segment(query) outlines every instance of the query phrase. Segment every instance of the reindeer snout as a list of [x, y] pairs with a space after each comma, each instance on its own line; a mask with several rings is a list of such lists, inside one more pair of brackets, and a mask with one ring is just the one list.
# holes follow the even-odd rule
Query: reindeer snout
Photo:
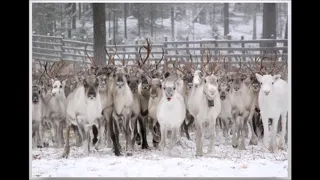
[[56, 92], [52, 92], [52, 96], [55, 96], [56, 94]]
[[264, 91], [265, 95], [269, 95], [270, 91], [271, 90], [266, 90], [268, 91]]
[[240, 89], [240, 86], [234, 86], [234, 90], [237, 91]]
[[192, 83], [188, 83], [187, 87], [190, 89], [192, 88], [193, 84]]
[[226, 98], [226, 95], [223, 91], [220, 95], [220, 99], [223, 100]]
[[96, 93], [93, 89], [89, 89], [88, 93], [88, 97], [91, 99], [95, 98], [96, 97]]

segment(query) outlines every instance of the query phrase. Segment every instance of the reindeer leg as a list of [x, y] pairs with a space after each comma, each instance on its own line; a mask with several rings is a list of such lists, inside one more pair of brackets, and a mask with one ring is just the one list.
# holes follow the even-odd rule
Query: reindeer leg
[[105, 132], [105, 128], [106, 122], [105, 117], [101, 117], [100, 119], [99, 117], [99, 126], [98, 137], [98, 141], [95, 145], [95, 147], [98, 151], [98, 149], [102, 149], [104, 145], [105, 139], [105, 135], [104, 137]]
[[285, 142], [285, 137], [287, 133], [286, 134], [286, 130], [287, 122], [286, 113], [282, 113], [284, 114], [281, 114], [281, 136], [279, 142], [279, 149], [280, 149], [284, 150]]
[[76, 146], [79, 147], [83, 144], [82, 143], [81, 135], [80, 135], [78, 127], [75, 125], [71, 124], [71, 129], [72, 127], [76, 140]]
[[249, 115], [249, 111], [245, 111], [242, 115], [240, 120], [241, 126], [240, 124], [241, 130], [241, 140], [239, 148], [239, 150], [245, 150], [245, 139], [247, 131], [246, 128], [248, 128], [248, 123], [247, 123]]
[[112, 114], [112, 117], [109, 122], [109, 126], [111, 135], [112, 143], [113, 141], [114, 152], [116, 156], [121, 156], [119, 145], [119, 142], [117, 142], [119, 139], [119, 132], [117, 122], [119, 118], [115, 113], [114, 111]]
[[42, 148], [42, 146], [45, 147], [45, 144], [43, 140], [43, 127], [41, 121], [39, 124], [38, 133], [39, 147]]
[[269, 134], [269, 117], [265, 116], [263, 112], [264, 111], [260, 111], [261, 119], [262, 117], [263, 129], [263, 142], [265, 147], [268, 148], [269, 146], [269, 140], [268, 142]]
[[232, 124], [232, 146], [233, 148], [237, 148], [239, 145], [238, 139], [239, 135], [239, 133], [238, 134], [238, 138], [237, 136], [237, 132], [239, 131], [239, 127], [240, 125], [238, 121], [239, 112], [236, 110], [235, 109], [232, 113], [232, 117], [233, 115], [232, 119], [233, 123]]
[[169, 154], [171, 157], [171, 153], [177, 142], [177, 135], [179, 131], [179, 128], [175, 129], [176, 128], [172, 129], [172, 134], [170, 144], [170, 149]]
[[276, 140], [277, 130], [279, 118], [280, 116], [278, 117], [274, 117], [272, 120], [271, 137], [271, 144], [269, 144], [269, 149], [272, 153], [273, 152], [276, 150], [277, 145]]
[[62, 129], [61, 122], [57, 119], [56, 121], [55, 119], [56, 127], [56, 133], [57, 137], [56, 135], [57, 139], [56, 137], [57, 141], [57, 147], [59, 148], [63, 148], [62, 137], [63, 139], [62, 133]]
[[69, 142], [70, 143], [69, 141], [70, 137], [70, 133], [71, 123], [66, 122], [66, 140], [63, 154], [62, 155], [63, 158], [68, 158], [68, 157], [70, 153], [70, 146]]
[[211, 130], [210, 143], [208, 149], [208, 153], [206, 154], [211, 155], [212, 155], [216, 153], [215, 146], [215, 139], [217, 135], [218, 137], [218, 133], [215, 134], [216, 130], [214, 129], [219, 127], [216, 126], [216, 120], [219, 120], [215, 117], [213, 117], [213, 121], [210, 122], [210, 132]]
[[160, 126], [161, 135], [161, 139], [159, 144], [158, 146], [159, 150], [161, 150], [164, 154], [164, 149], [166, 145], [167, 130], [164, 126]]
[[258, 143], [258, 139], [256, 134], [256, 130], [258, 129], [257, 127], [259, 126], [255, 123], [257, 122], [256, 117], [255, 115], [249, 117], [252, 117], [248, 119], [251, 130], [251, 138], [249, 144], [250, 145], [257, 145]]
[[106, 140], [107, 148], [112, 148], [111, 129], [110, 131], [111, 126], [109, 126], [113, 123], [110, 122], [112, 118], [112, 109], [110, 108], [106, 110], [105, 117], [106, 125], [107, 127], [105, 128], [106, 132], [105, 134]]
[[139, 119], [142, 117], [138, 116], [138, 120], [136, 122], [135, 127], [135, 131], [136, 137], [135, 141], [136, 141], [138, 145], [141, 145], [142, 142], [141, 137], [141, 129], [140, 120]]
[[57, 128], [55, 122], [54, 124], [54, 120], [51, 120], [52, 123], [50, 124], [52, 125], [51, 130], [52, 142], [55, 143], [57, 142], [56, 135], [56, 130]]
[[128, 128], [129, 130], [129, 141], [130, 139], [129, 146], [129, 153], [127, 150], [127, 156], [132, 156], [133, 150], [134, 152], [134, 147], [136, 135], [134, 132], [135, 128], [136, 123], [137, 125], [137, 120], [138, 116], [136, 115], [135, 115], [129, 119], [129, 124], [128, 122], [129, 126]]
[[203, 154], [203, 144], [204, 134], [203, 130], [202, 123], [199, 123], [199, 119], [198, 117], [196, 121], [195, 119], [196, 133], [196, 156], [202, 156]]
[[149, 146], [147, 140], [147, 125], [148, 117], [146, 116], [142, 117], [139, 117], [138, 119], [141, 132], [142, 138], [142, 147], [140, 148], [145, 149], [149, 149]]
[[229, 122], [230, 120], [231, 122], [231, 117], [230, 119], [226, 118], [224, 119], [222, 119], [223, 129], [223, 135], [225, 138], [225, 145], [228, 145], [229, 138], [228, 135], [229, 137], [228, 133], [229, 125], [228, 126]]

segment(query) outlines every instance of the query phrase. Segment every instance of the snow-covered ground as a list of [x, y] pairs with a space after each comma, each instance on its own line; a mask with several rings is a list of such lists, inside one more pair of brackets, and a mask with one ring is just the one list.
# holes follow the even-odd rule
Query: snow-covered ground
[[[279, 151], [272, 153], [267, 152], [261, 142], [256, 146], [246, 146], [247, 150], [241, 151], [235, 149], [230, 145], [223, 145], [224, 139], [221, 138], [216, 144], [217, 155], [213, 157], [204, 156], [200, 157], [195, 157], [195, 136], [192, 132], [190, 141], [183, 137], [173, 150], [171, 157], [152, 147], [151, 150], [141, 150], [140, 146], [136, 145], [134, 155], [130, 157], [124, 156], [116, 157], [110, 148], [106, 148], [98, 152], [94, 150], [88, 157], [84, 155], [83, 149], [71, 145], [70, 157], [67, 159], [60, 158], [64, 149], [57, 149], [53, 147], [32, 150], [32, 176], [35, 177], [288, 177], [288, 154], [284, 151]], [[204, 147], [204, 154], [207, 150], [208, 140], [205, 140]], [[148, 136], [148, 140], [153, 139]], [[152, 146], [151, 141], [148, 146]], [[246, 142], [248, 145], [249, 138]]]

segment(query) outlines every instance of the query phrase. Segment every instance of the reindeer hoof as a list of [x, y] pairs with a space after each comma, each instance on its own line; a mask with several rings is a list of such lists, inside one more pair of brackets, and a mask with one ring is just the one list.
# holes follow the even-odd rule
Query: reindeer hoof
[[199, 157], [203, 156], [203, 152], [196, 152], [196, 156]]
[[142, 149], [149, 149], [149, 148], [148, 144], [142, 144]]
[[45, 147], [49, 147], [49, 143], [43, 142], [43, 146]]
[[234, 145], [233, 143], [232, 147], [235, 148], [239, 147], [237, 146], [239, 145]]
[[117, 156], [121, 156], [123, 155], [119, 152], [121, 151], [117, 152], [115, 152], [115, 155]]
[[249, 145], [257, 145], [258, 143], [258, 141], [256, 137], [255, 139], [251, 139], [249, 142]]
[[94, 145], [97, 143], [98, 139], [97, 137], [94, 137], [92, 141], [93, 142], [93, 146]]
[[159, 144], [160, 143], [154, 140], [153, 141], [153, 145], [156, 149], [157, 148]]
[[239, 150], [246, 150], [244, 145], [240, 145], [239, 148]]
[[126, 153], [127, 156], [132, 156], [133, 154], [133, 152], [131, 151], [129, 151], [127, 152]]
[[43, 148], [43, 146], [41, 145], [37, 145], [37, 148]]

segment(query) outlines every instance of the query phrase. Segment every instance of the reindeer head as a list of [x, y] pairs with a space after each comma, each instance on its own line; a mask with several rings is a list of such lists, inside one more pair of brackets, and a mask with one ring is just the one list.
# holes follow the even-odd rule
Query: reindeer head
[[33, 85], [32, 88], [32, 103], [35, 105], [37, 105], [39, 101], [42, 91], [42, 87], [38, 85]]
[[137, 76], [133, 75], [129, 77], [127, 81], [128, 81], [128, 85], [133, 93], [139, 92], [138, 91], [139, 78]]
[[195, 88], [196, 88], [201, 84], [203, 76], [203, 74], [201, 70], [195, 70], [193, 77], [193, 82], [192, 82]]
[[116, 88], [120, 89], [125, 87], [124, 86], [127, 84], [127, 79], [129, 76], [128, 72], [127, 71], [126, 67], [117, 67], [113, 75], [115, 83], [116, 83]]
[[217, 96], [219, 96], [218, 87], [218, 78], [213, 74], [210, 75], [205, 77], [204, 78], [204, 92], [207, 98], [209, 106], [214, 106], [214, 98]]
[[167, 80], [166, 78], [162, 84], [163, 92], [163, 96], [165, 96], [166, 100], [170, 102], [173, 96], [175, 95], [176, 91], [176, 83], [178, 79], [177, 77], [175, 80], [167, 78]]
[[56, 78], [52, 79], [51, 78], [52, 88], [51, 92], [52, 96], [54, 96], [64, 94], [64, 89], [66, 84], [65, 80], [62, 81]]
[[250, 75], [250, 83], [252, 87], [252, 90], [255, 92], [259, 92], [260, 90], [260, 83], [257, 79], [255, 75]]
[[219, 79], [219, 83], [218, 90], [220, 95], [220, 99], [223, 100], [225, 100], [229, 93], [230, 93], [231, 87], [229, 83], [228, 82], [226, 77], [223, 77]]
[[241, 87], [243, 82], [246, 78], [246, 77], [247, 76], [240, 72], [240, 71], [242, 67], [241, 62], [241, 58], [240, 60], [240, 66], [232, 75], [228, 77], [228, 81], [232, 88], [235, 92], [238, 92]]
[[160, 95], [162, 86], [161, 82], [159, 78], [153, 78], [151, 81], [150, 96], [153, 100], [154, 99]]
[[99, 81], [95, 74], [91, 73], [92, 72], [87, 72], [87, 73], [83, 82], [84, 87], [85, 89], [85, 93], [88, 99], [91, 100], [95, 100], [98, 93]]
[[273, 93], [274, 85], [275, 82], [279, 80], [281, 76], [280, 74], [274, 75], [273, 76], [268, 74], [266, 75], [261, 75], [257, 73], [255, 74], [257, 79], [260, 83], [261, 87], [260, 89], [263, 93], [266, 97], [267, 96]]
[[192, 72], [190, 71], [186, 71], [186, 72], [183, 79], [185, 84], [186, 84], [187, 89], [190, 90], [192, 88], [193, 84], [193, 80], [194, 76]]

